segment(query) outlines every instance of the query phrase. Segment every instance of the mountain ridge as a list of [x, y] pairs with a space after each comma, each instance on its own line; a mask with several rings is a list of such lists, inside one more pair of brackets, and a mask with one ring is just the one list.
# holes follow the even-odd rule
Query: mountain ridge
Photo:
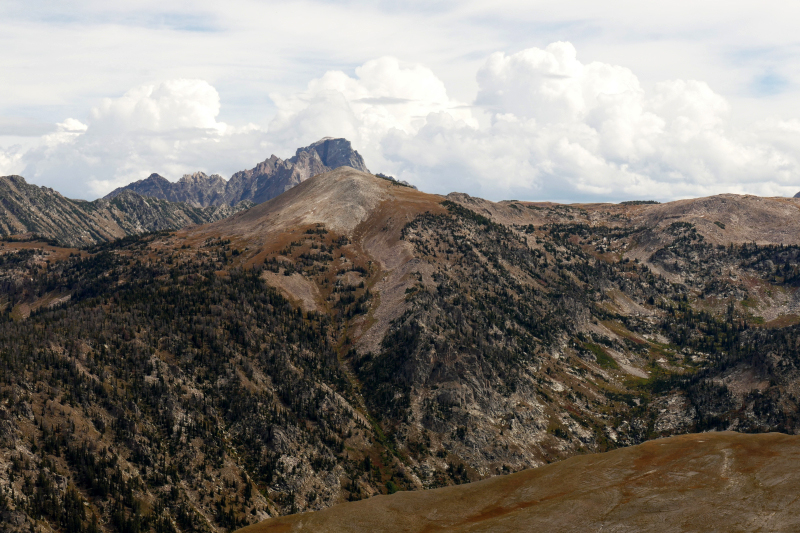
[[273, 155], [251, 169], [237, 172], [227, 181], [217, 174], [209, 176], [201, 172], [185, 175], [174, 184], [157, 174], [152, 174], [147, 178], [116, 189], [104, 198], [110, 199], [125, 190], [132, 190], [142, 195], [186, 203], [198, 207], [227, 205], [232, 206], [246, 200], [258, 204], [277, 196], [314, 175], [329, 171], [342, 166], [350, 167], [365, 172], [369, 172], [363, 159], [347, 139], [326, 137], [308, 146], [298, 148], [294, 156], [285, 161]]
[[[478, 427], [509, 413], [497, 412], [497, 398], [471, 383], [487, 379], [497, 383], [498, 377], [475, 364], [475, 357], [488, 347], [462, 345], [463, 360], [450, 361], [438, 352], [458, 346], [459, 340], [436, 338], [431, 322], [445, 321], [450, 303], [440, 299], [440, 316], [429, 316], [437, 292], [459, 301], [461, 289], [486, 276], [478, 267], [471, 272], [463, 262], [488, 262], [492, 269], [509, 272], [511, 284], [501, 289], [516, 302], [532, 301], [524, 312], [552, 326], [526, 339], [536, 353], [515, 347], [516, 356], [533, 361], [536, 374], [570, 352], [579, 359], [594, 358], [620, 370], [619, 379], [647, 379], [667, 369], [687, 368], [681, 363], [642, 358], [629, 343], [651, 345], [654, 354], [661, 348], [646, 323], [665, 319], [653, 300], [659, 293], [682, 299], [681, 291], [717, 293], [708, 270], [698, 269], [691, 256], [711, 254], [721, 246], [735, 255], [755, 241], [762, 246], [798, 246], [800, 202], [794, 200], [728, 195], [653, 205], [587, 204], [541, 206], [531, 202], [490, 202], [455, 193], [444, 197], [408, 190], [346, 168], [311, 179], [282, 196], [227, 220], [178, 232], [178, 238], [197, 243], [210, 234], [251, 250], [261, 250], [256, 257], [278, 262], [277, 275], [268, 274], [269, 282], [307, 310], [327, 312], [327, 282], [292, 270], [291, 264], [307, 264], [314, 249], [306, 250], [299, 244], [316, 226], [347, 237], [355, 256], [372, 260], [371, 269], [347, 283], [363, 282], [375, 299], [366, 318], [357, 318], [347, 327], [355, 353], [348, 362], [357, 368], [393, 368], [394, 376], [371, 387], [388, 387], [382, 394], [406, 397], [400, 418], [410, 416], [415, 422], [405, 429], [410, 444], [434, 428], [443, 438], [442, 444], [455, 446], [468, 455], [469, 442], [459, 443], [442, 430], [457, 432], [459, 423], [439, 425], [432, 412], [415, 402], [434, 402], [447, 411], [456, 408]], [[797, 292], [775, 301], [748, 287], [744, 270], [736, 283], [743, 304], [736, 303], [737, 313], [750, 314], [749, 298], [757, 301], [765, 320], [777, 319], [797, 308]], [[605, 439], [639, 439], [639, 429], [630, 426], [627, 437], [614, 433], [591, 437], [566, 409], [557, 419], [576, 434], [571, 445], [559, 444], [563, 452], [573, 446], [596, 446]], [[399, 360], [372, 358], [387, 349], [387, 338], [406, 329], [419, 331], [423, 338], [413, 341], [421, 353], [395, 353]], [[528, 420], [529, 427], [512, 439], [513, 431], [501, 439], [520, 447], [553, 431], [553, 426]], [[515, 465], [548, 461], [545, 447], [518, 452]], [[481, 292], [497, 305], [498, 277], [495, 282], [482, 284]], [[609, 311], [638, 323], [635, 333], [625, 321], [606, 324]], [[582, 293], [595, 284], [611, 295], [586, 298]], [[665, 429], [687, 421], [666, 416], [655, 426]], [[498, 439], [502, 431], [475, 436], [479, 443]], [[526, 393], [518, 401], [537, 406], [537, 394]], [[725, 310], [712, 299], [699, 301], [710, 310]], [[611, 264], [618, 273], [598, 271], [595, 265]], [[571, 285], [569, 301], [560, 290], [547, 287]], [[743, 268], [732, 256], [724, 262], [736, 270]], [[472, 455], [477, 472], [487, 459]], [[638, 296], [631, 295], [628, 278], [636, 281]], [[564, 366], [566, 380], [581, 388], [578, 382]], [[582, 234], [593, 244], [577, 245], [575, 238]], [[525, 271], [537, 263], [547, 274]], [[452, 239], [457, 233], [465, 233], [467, 243]], [[508, 319], [519, 320], [518, 311], [508, 310]], [[375, 409], [392, 410], [391, 404], [374, 404]], [[506, 455], [493, 448], [485, 457]], [[475, 328], [488, 319], [477, 314]], [[577, 331], [584, 341], [568, 340]], [[518, 255], [531, 254], [517, 266]], [[565, 385], [556, 381], [553, 387], [560, 391]], [[442, 370], [453, 364], [459, 371]], [[556, 407], [536, 406], [532, 411]]]
[[101, 531], [123, 530], [133, 522], [158, 531], [228, 531], [267, 518], [390, 493], [463, 484], [590, 453], [634, 445], [660, 437], [713, 430], [799, 433], [800, 247], [796, 233], [800, 200], [728, 195], [656, 205], [491, 202], [461, 194], [431, 195], [345, 166], [307, 179], [279, 196], [226, 219], [182, 229], [134, 236], [77, 250], [36, 242], [0, 241], [0, 509], [4, 522], [23, 532], [40, 522], [58, 530], [72, 508], [85, 531], [96, 517]]
[[110, 200], [102, 199], [91, 201], [68, 199], [49, 187], [39, 187], [28, 183], [20, 176], [0, 176], [0, 235], [36, 235], [56, 241], [66, 246], [82, 247], [118, 239], [129, 235], [151, 231], [172, 230], [189, 225], [210, 222], [225, 218], [252, 205], [246, 202], [236, 207], [223, 206], [200, 208], [139, 195], [132, 191], [124, 191]]

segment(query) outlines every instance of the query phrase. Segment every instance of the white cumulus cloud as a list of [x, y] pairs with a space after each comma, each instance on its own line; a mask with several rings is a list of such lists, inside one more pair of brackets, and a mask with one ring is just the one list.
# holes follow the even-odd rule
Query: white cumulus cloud
[[0, 151], [0, 169], [24, 166], [23, 176], [76, 196], [92, 197], [155, 171], [173, 179], [193, 170], [232, 172], [249, 167], [273, 153], [286, 158], [297, 148], [327, 136], [348, 137], [373, 171], [388, 172], [431, 192], [445, 193], [456, 190], [493, 199], [615, 200], [643, 198], [666, 199], [731, 192], [777, 195], [794, 194], [800, 185], [800, 121], [790, 118], [763, 120], [744, 130], [732, 127], [730, 103], [701, 80], [667, 80], [646, 89], [631, 69], [601, 62], [582, 62], [573, 44], [558, 41], [542, 49], [532, 48], [512, 54], [493, 53], [476, 72], [477, 95], [471, 104], [453, 99], [443, 81], [429, 68], [387, 56], [368, 61], [350, 73], [329, 71], [296, 93], [270, 94], [277, 109], [266, 130], [252, 125], [236, 127], [218, 121], [221, 105], [219, 93], [203, 80], [174, 80], [137, 87], [117, 98], [105, 99], [89, 112], [85, 123], [69, 118], [42, 139], [39, 147], [28, 152]]
[[[701, 80], [665, 80], [646, 92], [635, 73], [625, 67], [598, 62], [582, 63], [573, 44], [558, 41], [543, 49], [533, 48], [509, 55], [500, 52], [490, 55], [477, 73], [478, 94], [472, 107], [450, 99], [444, 85], [431, 71], [420, 65], [402, 66], [396, 59], [384, 58], [366, 63], [351, 77], [342, 72], [329, 72], [310, 83], [306, 91], [286, 97], [274, 95], [279, 110], [270, 127], [270, 136], [280, 137], [280, 144], [301, 144], [325, 134], [349, 137], [375, 169], [391, 172], [428, 190], [444, 193], [457, 189], [495, 199], [510, 197], [568, 199], [672, 198], [730, 192], [748, 192], [773, 195], [788, 194], [800, 185], [800, 165], [793, 154], [798, 146], [796, 122], [769, 123], [741, 132], [730, 126], [728, 102]], [[786, 141], [787, 130], [794, 141]]]
[[22, 157], [24, 153], [19, 145], [14, 145], [6, 149], [0, 148], [0, 175], [8, 175], [19, 174], [25, 166], [22, 163]]
[[355, 78], [339, 71], [329, 71], [320, 78], [312, 80], [305, 91], [287, 96], [279, 94], [271, 95], [279, 110], [269, 126], [270, 137], [287, 149], [307, 144], [325, 136], [347, 137], [367, 159], [368, 165], [379, 166], [385, 164], [381, 143], [389, 132], [395, 129], [412, 135], [424, 126], [431, 114], [442, 113], [477, 126], [477, 122], [463, 104], [450, 98], [442, 81], [429, 69], [421, 65], [404, 65], [392, 56], [369, 61], [355, 70]]
[[186, 128], [208, 129], [224, 131], [226, 125], [215, 121], [220, 109], [220, 97], [215, 88], [205, 81], [201, 80], [178, 79], [166, 81], [159, 84], [145, 85], [132, 89], [119, 98], [105, 98], [91, 113], [92, 129], [106, 133], [111, 133], [141, 130], [160, 132]]
[[91, 110], [86, 125], [75, 119], [68, 119], [59, 124], [56, 132], [44, 136], [39, 146], [25, 153], [21, 158], [24, 176], [39, 184], [46, 184], [69, 196], [92, 198], [105, 194], [114, 188], [145, 177], [154, 171], [175, 179], [183, 174], [201, 169], [211, 172], [223, 169], [239, 169], [238, 162], [245, 157], [256, 162], [267, 149], [262, 132], [251, 124], [236, 128], [216, 120], [220, 110], [220, 97], [215, 88], [203, 80], [179, 79], [136, 87], [117, 98], [106, 98]]

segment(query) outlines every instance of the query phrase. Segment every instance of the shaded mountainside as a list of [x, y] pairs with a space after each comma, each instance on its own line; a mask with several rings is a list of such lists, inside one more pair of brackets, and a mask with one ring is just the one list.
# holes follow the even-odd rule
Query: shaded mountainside
[[464, 195], [435, 196], [346, 167], [307, 179], [278, 197], [214, 223], [123, 239], [80, 251], [37, 242], [0, 242], [0, 514], [12, 530], [105, 531], [229, 531], [266, 518], [394, 492], [463, 484], [572, 457], [637, 444], [653, 438], [710, 429], [798, 433], [800, 232], [794, 232], [800, 201], [728, 195], [659, 205], [562, 205], [522, 202], [489, 202]]
[[539, 468], [466, 485], [421, 492], [406, 492], [338, 505], [323, 511], [278, 518], [244, 529], [242, 533], [288, 533], [296, 531], [372, 533], [402, 531], [410, 533], [427, 531], [464, 532], [599, 531], [637, 532], [730, 531], [794, 531], [800, 528], [800, 509], [795, 504], [795, 494], [800, 488], [800, 437], [775, 434], [753, 435], [717, 433], [672, 437], [606, 453], [576, 457]]
[[159, 230], [176, 229], [193, 224], [199, 224], [220, 220], [252, 205], [244, 203], [235, 207], [221, 207], [201, 208], [145, 197], [130, 191], [126, 191], [110, 200], [96, 200], [92, 202], [67, 199], [52, 189], [29, 184], [20, 176], [0, 176], [0, 236], [34, 234], [59, 243], [65, 246], [80, 247], [109, 241], [129, 235]]
[[363, 159], [346, 139], [325, 138], [306, 147], [298, 149], [295, 156], [285, 161], [273, 155], [252, 169], [235, 173], [227, 183], [220, 175], [208, 176], [201, 172], [184, 176], [175, 184], [154, 173], [146, 179], [135, 182], [111, 192], [105, 199], [111, 199], [128, 189], [144, 196], [159, 198], [175, 202], [183, 202], [197, 207], [212, 206], [234, 206], [245, 200], [258, 204], [273, 198], [313, 176], [344, 166], [364, 172], [369, 172]]
[[216, 174], [209, 176], [201, 172], [183, 176], [176, 184], [157, 174], [153, 173], [147, 178], [117, 189], [107, 195], [105, 199], [110, 200], [126, 191], [131, 191], [145, 197], [162, 199], [172, 202], [182, 202], [196, 207], [214, 205], [224, 193], [226, 182], [222, 177]]

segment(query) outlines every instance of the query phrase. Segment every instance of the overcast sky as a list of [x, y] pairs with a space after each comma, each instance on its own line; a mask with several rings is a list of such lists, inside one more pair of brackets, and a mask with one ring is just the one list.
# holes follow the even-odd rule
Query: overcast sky
[[774, 1], [635, 2], [627, 1], [471, 1], [315, 2], [121, 0], [117, 2], [6, 0], [0, 3], [0, 175], [19, 174], [34, 184], [50, 186], [70, 197], [92, 199], [155, 171], [173, 181], [196, 170], [229, 176], [272, 155], [289, 158], [296, 149], [326, 136], [347, 137], [364, 157], [371, 171], [389, 173], [436, 194], [460, 191], [492, 199], [576, 201], [664, 200], [729, 192], [789, 196], [800, 190], [800, 35], [796, 29], [800, 4]]

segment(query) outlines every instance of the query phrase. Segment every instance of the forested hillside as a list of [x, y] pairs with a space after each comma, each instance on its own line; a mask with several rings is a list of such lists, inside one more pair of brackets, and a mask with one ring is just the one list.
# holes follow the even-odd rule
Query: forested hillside
[[[37, 241], [6, 240], [0, 244], [0, 513], [10, 531], [230, 531], [268, 517], [325, 507], [378, 494], [459, 484], [673, 434], [719, 429], [797, 433], [800, 246], [776, 239], [772, 226], [763, 226], [761, 243], [725, 237], [734, 225], [692, 214], [697, 205], [560, 206], [511, 202], [493, 204], [463, 196], [438, 197], [354, 171], [341, 170], [307, 180], [278, 198], [216, 224], [131, 237], [79, 250]], [[743, 198], [732, 208], [758, 214]]]

